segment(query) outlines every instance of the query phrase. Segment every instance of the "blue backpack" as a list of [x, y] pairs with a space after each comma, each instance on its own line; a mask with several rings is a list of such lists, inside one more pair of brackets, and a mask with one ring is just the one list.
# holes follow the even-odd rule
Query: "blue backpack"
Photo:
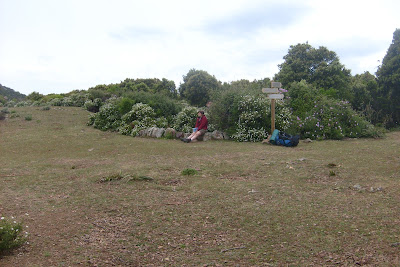
[[275, 129], [270, 139], [270, 143], [277, 145], [280, 145], [288, 147], [294, 147], [298, 145], [300, 139], [300, 135], [297, 135], [293, 136], [286, 133]]

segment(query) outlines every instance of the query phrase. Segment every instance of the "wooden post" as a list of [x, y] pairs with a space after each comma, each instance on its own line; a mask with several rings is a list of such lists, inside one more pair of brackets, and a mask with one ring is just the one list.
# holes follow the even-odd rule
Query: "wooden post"
[[275, 99], [271, 99], [271, 136], [272, 134], [275, 129]]
[[273, 82], [272, 80], [271, 84], [271, 88], [262, 88], [262, 92], [268, 94], [268, 99], [272, 100], [271, 101], [271, 135], [275, 129], [275, 106], [276, 102], [274, 102], [278, 99], [280, 100], [284, 98], [284, 96], [279, 90], [282, 86], [283, 85], [279, 82]]

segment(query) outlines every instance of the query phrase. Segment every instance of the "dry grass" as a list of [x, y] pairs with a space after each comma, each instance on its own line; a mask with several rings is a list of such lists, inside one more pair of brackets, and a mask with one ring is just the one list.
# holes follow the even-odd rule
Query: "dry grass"
[[[46, 112], [38, 108], [17, 108], [18, 117], [0, 121], [0, 215], [14, 216], [29, 227], [30, 243], [11, 254], [0, 256], [0, 266], [236, 266], [310, 266], [335, 265], [398, 266], [400, 262], [400, 226], [400, 132], [390, 133], [386, 139], [367, 139], [302, 143], [296, 149], [249, 143], [221, 142], [200, 142], [188, 144], [174, 140], [160, 140], [128, 137], [108, 132], [102, 132], [86, 126], [87, 112], [78, 108], [53, 108]], [[184, 169], [195, 169], [196, 175], [182, 175]], [[152, 179], [124, 179], [124, 177], [147, 177]], [[106, 177], [123, 177], [103, 182]], [[32, 115], [31, 122], [24, 119], [28, 115]]]

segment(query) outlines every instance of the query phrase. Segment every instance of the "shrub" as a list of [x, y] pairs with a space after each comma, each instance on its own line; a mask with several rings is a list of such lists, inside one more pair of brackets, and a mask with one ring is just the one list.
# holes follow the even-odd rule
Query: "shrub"
[[62, 106], [63, 104], [63, 100], [60, 98], [55, 98], [51, 99], [48, 103], [49, 105], [54, 106]]
[[99, 112], [100, 108], [102, 104], [102, 100], [99, 98], [97, 98], [93, 100], [89, 100], [85, 101], [84, 105], [83, 105], [85, 109], [91, 112], [95, 112], [95, 113]]
[[4, 217], [0, 217], [0, 253], [4, 251], [12, 249], [20, 246], [26, 242], [26, 239], [28, 235], [28, 233], [23, 231], [23, 229], [22, 224], [15, 221], [13, 217], [11, 217], [12, 221], [9, 220]]
[[15, 107], [16, 103], [14, 100], [11, 100], [5, 104], [5, 107]]
[[30, 101], [21, 101], [17, 103], [16, 102], [15, 107], [24, 107], [31, 106], [32, 102]]
[[155, 115], [154, 111], [149, 105], [141, 103], [136, 103], [138, 104], [133, 105], [131, 111], [122, 116], [122, 121], [121, 125], [118, 130], [121, 134], [136, 136], [139, 131], [156, 125], [156, 120], [154, 119]]
[[46, 111], [50, 110], [50, 106], [45, 106], [41, 108], [41, 110]]
[[156, 115], [156, 117], [165, 117], [170, 122], [172, 122], [174, 116], [178, 114], [182, 109], [182, 105], [177, 101], [165, 95], [161, 94], [154, 94], [149, 92], [145, 92], [141, 91], [142, 92], [133, 92], [125, 93], [123, 99], [129, 99], [133, 101], [132, 105], [136, 103], [140, 103], [147, 104], [153, 108]]
[[32, 115], [26, 115], [25, 118], [26, 121], [31, 121], [32, 119]]
[[199, 172], [197, 170], [189, 168], [185, 169], [180, 173], [183, 175], [189, 175], [187, 176], [191, 175], [195, 175]]
[[135, 103], [134, 100], [124, 97], [118, 102], [117, 106], [120, 113], [121, 114], [123, 115], [131, 111], [132, 107]]
[[270, 111], [269, 101], [266, 101], [265, 97], [248, 95], [244, 95], [238, 104], [239, 121], [238, 119], [236, 133], [232, 135], [232, 138], [237, 141], [249, 141], [253, 142], [260, 141], [264, 139], [268, 136], [267, 131], [265, 127], [267, 123], [267, 115]]
[[364, 117], [352, 109], [348, 101], [339, 101], [325, 96], [320, 98], [320, 100], [313, 103], [314, 105], [311, 110], [305, 113], [304, 118], [297, 117], [293, 122], [293, 127], [291, 127], [290, 132], [300, 132], [303, 138], [318, 139], [341, 139], [345, 137], [355, 138], [358, 137], [376, 137], [382, 135], [375, 128], [373, 125], [366, 121]]
[[192, 128], [194, 127], [197, 116], [198, 111], [197, 108], [191, 106], [187, 106], [189, 107], [186, 107], [180, 112], [175, 116], [173, 126], [173, 128], [177, 131], [187, 132], [186, 133], [192, 132]]
[[107, 103], [100, 108], [99, 112], [95, 114], [94, 119], [90, 118], [89, 117], [89, 121], [93, 120], [93, 124], [92, 125], [96, 128], [104, 131], [109, 130], [115, 130], [120, 126], [121, 120], [119, 112], [117, 108], [114, 104], [110, 103]]

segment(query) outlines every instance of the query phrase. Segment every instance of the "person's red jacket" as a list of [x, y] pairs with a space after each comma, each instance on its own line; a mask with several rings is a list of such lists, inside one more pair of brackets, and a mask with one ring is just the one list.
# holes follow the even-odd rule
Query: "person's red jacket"
[[196, 127], [198, 131], [202, 129], [207, 130], [208, 124], [208, 120], [206, 116], [202, 116], [197, 118], [195, 127]]

